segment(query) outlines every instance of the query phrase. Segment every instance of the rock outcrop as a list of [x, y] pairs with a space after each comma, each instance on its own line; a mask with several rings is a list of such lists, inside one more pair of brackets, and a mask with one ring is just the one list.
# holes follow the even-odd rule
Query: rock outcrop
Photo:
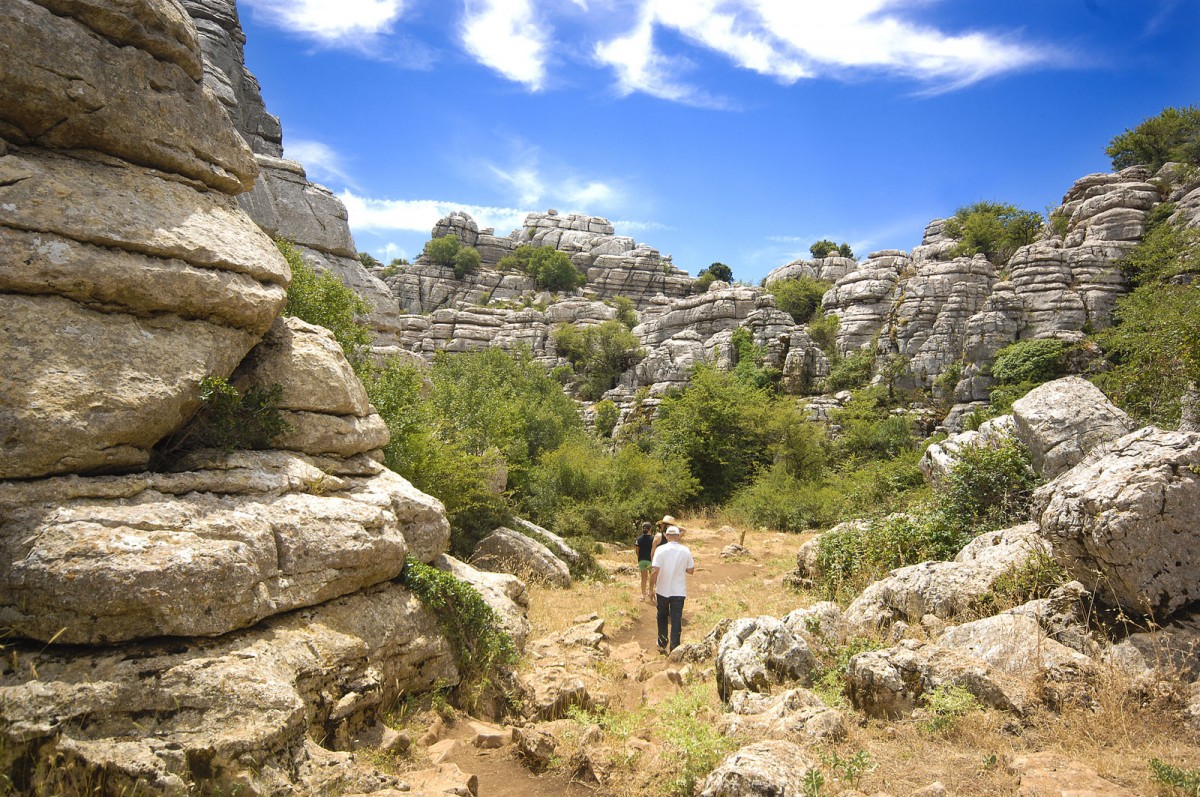
[[331, 272], [363, 298], [371, 308], [367, 318], [379, 345], [394, 345], [399, 331], [399, 309], [391, 292], [358, 261], [345, 207], [327, 188], [308, 181], [303, 165], [283, 158], [282, 130], [278, 118], [267, 112], [257, 79], [245, 68], [243, 46], [245, 39], [234, 0], [179, 0], [196, 25], [203, 54], [204, 82], [221, 102], [238, 132], [252, 148], [260, 177], [251, 190], [238, 198], [244, 210], [268, 235], [294, 242], [303, 260], [319, 272]]
[[1165, 431], [1147, 427], [1114, 441], [1106, 454], [1089, 458], [1034, 493], [1033, 510], [1043, 535], [1052, 543], [1055, 558], [1079, 581], [1130, 613], [1164, 619], [1176, 610], [1197, 599], [1198, 569], [1196, 536], [1200, 523], [1200, 434]]
[[1030, 452], [1033, 469], [1044, 478], [1051, 479], [1075, 466], [1091, 451], [1132, 431], [1135, 426], [1128, 415], [1111, 403], [1099, 388], [1080, 377], [1066, 377], [1039, 386], [1013, 404], [1012, 415], [1015, 434]]
[[570, 587], [571, 581], [568, 566], [544, 545], [531, 537], [501, 526], [478, 543], [473, 552], [471, 562], [474, 566], [484, 570], [513, 574], [557, 587]]
[[270, 325], [284, 303], [289, 271], [270, 240], [243, 215], [232, 196], [250, 187], [257, 173], [250, 151], [232, 129], [218, 101], [201, 82], [200, 51], [194, 28], [173, 2], [149, 3], [129, 19], [104, 4], [57, 3], [59, 14], [28, 0], [15, 0], [6, 19], [13, 26], [0, 59], [0, 130], [11, 144], [0, 151], [0, 249], [8, 266], [0, 276], [0, 314], [8, 373], [0, 390], [0, 478], [27, 478], [55, 474], [136, 468], [147, 463], [152, 446], [183, 423], [198, 408], [200, 381], [208, 375], [227, 377]]

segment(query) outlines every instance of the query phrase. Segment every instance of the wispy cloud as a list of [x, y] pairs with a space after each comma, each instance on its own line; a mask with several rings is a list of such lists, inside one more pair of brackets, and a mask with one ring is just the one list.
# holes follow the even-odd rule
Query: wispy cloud
[[461, 33], [463, 47], [481, 63], [509, 79], [527, 86], [531, 91], [542, 90], [546, 77], [546, 60], [550, 31], [535, 22], [531, 0], [466, 0]]
[[344, 190], [338, 195], [347, 209], [352, 229], [356, 231], [383, 233], [393, 231], [430, 232], [438, 220], [457, 210], [465, 211], [476, 221], [480, 228], [494, 227], [500, 235], [506, 235], [508, 231], [522, 227], [525, 217], [530, 211], [516, 208], [483, 206], [439, 200], [417, 199], [376, 199], [360, 196], [349, 190]]
[[309, 179], [319, 183], [332, 183], [352, 187], [357, 185], [346, 169], [342, 156], [326, 144], [317, 141], [297, 139], [286, 143], [284, 155], [289, 159], [297, 161], [303, 165]]
[[565, 212], [574, 212], [595, 215], [628, 212], [623, 200], [632, 193], [625, 189], [622, 180], [611, 177], [598, 178], [592, 175], [581, 175], [569, 165], [553, 161], [545, 164], [541, 148], [529, 144], [519, 139], [510, 143], [512, 152], [506, 165], [482, 160], [478, 165], [479, 173], [490, 178], [498, 192], [509, 197], [513, 204], [527, 207], [556, 208]]
[[271, 24], [294, 33], [315, 39], [329, 45], [359, 47], [368, 39], [391, 31], [393, 25], [404, 12], [405, 0], [340, 0], [333, 2], [326, 0], [242, 0], [255, 13]]
[[724, 56], [736, 65], [790, 85], [799, 79], [864, 72], [904, 76], [921, 82], [927, 92], [961, 87], [985, 78], [1057, 59], [1054, 52], [998, 35], [981, 32], [950, 33], [918, 24], [904, 15], [928, 0], [844, 0], [827, 3], [799, 3], [794, 0], [692, 0], [686, 4], [665, 0], [642, 0], [636, 22], [626, 33], [595, 45], [596, 60], [614, 69], [620, 93], [642, 92], [664, 99], [695, 105], [720, 106], [720, 99], [706, 95], [702, 89], [680, 80], [685, 62], [667, 55], [655, 46], [655, 28], [673, 31], [701, 47]]

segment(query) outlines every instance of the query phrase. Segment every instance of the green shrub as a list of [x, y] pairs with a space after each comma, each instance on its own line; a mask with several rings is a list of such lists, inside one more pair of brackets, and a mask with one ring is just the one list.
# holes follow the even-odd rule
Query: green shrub
[[1018, 341], [1002, 348], [997, 354], [991, 369], [992, 374], [1000, 385], [1015, 385], [1023, 382], [1044, 383], [1065, 374], [1065, 358], [1069, 347], [1058, 339], [1032, 339]]
[[661, 516], [690, 502], [698, 491], [698, 485], [682, 461], [661, 459], [644, 452], [636, 445], [625, 444], [612, 451], [594, 439], [573, 438], [543, 457], [532, 470], [523, 502], [523, 510], [539, 524], [553, 528], [561, 535], [623, 541], [637, 520]]
[[1008, 384], [993, 386], [989, 391], [989, 405], [986, 411], [975, 410], [980, 413], [978, 418], [972, 420], [973, 426], [964, 425], [964, 429], [970, 428], [975, 429], [985, 421], [1003, 415], [1011, 413], [1013, 404], [1044, 382], [1037, 381], [1025, 381], [1014, 384]]
[[871, 350], [859, 350], [833, 363], [830, 374], [826, 380], [826, 389], [831, 392], [861, 387], [870, 380], [876, 358]]
[[637, 325], [638, 321], [635, 304], [629, 297], [623, 296], [616, 296], [605, 302], [617, 309], [617, 320], [631, 330]]
[[721, 504], [738, 488], [753, 479], [758, 469], [768, 463], [773, 403], [769, 392], [707, 365], [700, 365], [694, 371], [690, 383], [683, 390], [663, 397], [653, 427], [654, 447], [664, 459], [682, 459], [701, 486], [700, 501], [709, 504]]
[[990, 617], [1034, 600], [1046, 598], [1056, 589], [1069, 581], [1070, 577], [1048, 552], [1038, 551], [1019, 564], [1014, 566], [997, 578], [988, 591], [974, 600], [974, 610], [980, 617]]
[[1056, 208], [1048, 214], [1048, 222], [1052, 232], [1056, 236], [1060, 238], [1066, 237], [1070, 230], [1070, 217], [1064, 212]]
[[1164, 787], [1171, 789], [1173, 794], [1181, 794], [1187, 797], [1200, 797], [1200, 770], [1175, 767], [1156, 758], [1150, 760], [1149, 765], [1152, 775], [1152, 780]]
[[471, 247], [463, 246], [454, 254], [453, 267], [456, 278], [460, 279], [469, 274], [477, 273], [481, 265], [481, 257], [478, 251]]
[[595, 414], [594, 422], [596, 434], [603, 438], [610, 438], [619, 420], [620, 410], [611, 400], [605, 400], [597, 403], [593, 409]]
[[922, 695], [926, 710], [930, 716], [919, 724], [920, 729], [930, 734], [943, 733], [952, 729], [958, 719], [973, 711], [980, 711], [983, 707], [972, 693], [960, 686], [951, 684], [943, 684]]
[[222, 377], [204, 377], [200, 384], [201, 406], [187, 426], [160, 442], [155, 451], [155, 468], [165, 468], [185, 452], [200, 448], [214, 448], [229, 452], [236, 450], [252, 450], [269, 448], [276, 437], [292, 429], [284, 419], [279, 406], [282, 395], [282, 386], [276, 383], [268, 387], [250, 386], [241, 392]]
[[807, 324], [821, 307], [821, 299], [832, 285], [830, 281], [801, 276], [797, 278], [772, 282], [766, 289], [775, 297], [777, 308], [790, 314], [796, 324]]
[[799, 532], [809, 529], [826, 527], [836, 522], [844, 510], [844, 495], [837, 489], [819, 480], [806, 480], [795, 477], [783, 464], [776, 464], [762, 472], [752, 483], [741, 488], [733, 495], [726, 506], [733, 516], [748, 525], [788, 532]]
[[382, 265], [379, 260], [378, 260], [368, 252], [358, 252], [358, 258], [361, 264], [366, 268], [374, 268]]
[[1145, 165], [1155, 172], [1168, 162], [1176, 162], [1200, 165], [1200, 106], [1168, 107], [1154, 117], [1147, 118], [1136, 127], [1125, 131], [1112, 139], [1105, 151], [1111, 158], [1114, 171], [1137, 165]]
[[275, 243], [291, 267], [292, 279], [287, 292], [287, 302], [283, 314], [329, 329], [334, 335], [352, 366], [360, 367], [371, 342], [371, 333], [366, 325], [357, 321], [358, 317], [370, 312], [370, 308], [362, 298], [330, 272], [320, 273], [303, 261], [299, 250], [292, 242], [276, 238]]
[[1200, 231], [1165, 221], [1150, 229], [1141, 243], [1120, 262], [1121, 270], [1134, 286], [1161, 284], [1179, 275], [1200, 272]]
[[713, 262], [707, 267], [699, 272], [698, 277], [702, 277], [709, 275], [715, 280], [719, 280], [729, 283], [733, 283], [733, 273], [731, 268], [726, 264], [719, 262]]
[[659, 725], [664, 739], [662, 757], [669, 777], [670, 793], [679, 797], [692, 797], [701, 781], [741, 744], [740, 739], [723, 734], [718, 730], [714, 715], [716, 711], [708, 702], [706, 685], [697, 682], [681, 689], [660, 705], [658, 713]]
[[462, 245], [456, 234], [450, 234], [438, 238], [434, 238], [426, 242], [423, 249], [424, 254], [433, 264], [448, 267], [454, 267], [455, 259]]
[[960, 207], [952, 218], [946, 220], [943, 230], [946, 235], [958, 242], [951, 254], [968, 257], [981, 252], [992, 264], [1001, 265], [1006, 264], [1018, 248], [1036, 240], [1043, 227], [1043, 219], [1040, 213], [1022, 210], [1011, 204], [982, 201], [971, 205]]
[[836, 350], [836, 335], [839, 324], [839, 317], [835, 314], [828, 314], [817, 308], [807, 328], [807, 332], [816, 344], [820, 347], [827, 357], [833, 357]]
[[550, 334], [558, 355], [568, 360], [571, 364], [577, 377], [576, 388], [583, 400], [595, 400], [614, 387], [622, 374], [639, 360], [643, 354], [636, 336], [620, 321], [610, 320], [599, 325], [583, 327], [565, 323], [556, 325]]
[[849, 244], [844, 242], [839, 245], [828, 239], [823, 239], [811, 245], [809, 249], [812, 258], [817, 259], [821, 259], [832, 256], [839, 256], [853, 259], [855, 256]]
[[533, 278], [539, 288], [551, 291], [572, 291], [586, 284], [586, 276], [572, 264], [567, 254], [550, 247], [540, 247], [521, 245], [511, 254], [499, 260], [498, 268], [503, 271], [516, 271], [524, 273]]
[[519, 657], [511, 638], [503, 629], [500, 619], [474, 588], [450, 574], [408, 557], [401, 575], [401, 581], [432, 611], [445, 635], [457, 653], [457, 662], [461, 680], [457, 688], [458, 698], [465, 709], [474, 710], [483, 696], [495, 686], [495, 679], [500, 668], [514, 665]]
[[936, 496], [941, 522], [953, 529], [957, 536], [970, 538], [979, 534], [1027, 520], [1032, 494], [1039, 481], [1031, 466], [1029, 453], [1021, 443], [1012, 437], [996, 445], [967, 445], [957, 452], [958, 459], [943, 479]]

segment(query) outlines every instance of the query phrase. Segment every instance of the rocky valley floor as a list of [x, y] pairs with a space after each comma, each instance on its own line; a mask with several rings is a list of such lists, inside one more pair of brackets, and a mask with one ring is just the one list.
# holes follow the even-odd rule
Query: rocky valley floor
[[[610, 582], [578, 582], [568, 590], [531, 588], [530, 618], [535, 629], [522, 666], [524, 682], [572, 696], [562, 718], [498, 730], [446, 709], [442, 720], [427, 710], [405, 720], [415, 743], [405, 758], [384, 762], [397, 773], [428, 768], [430, 760], [455, 776], [446, 781], [450, 790], [473, 787], [478, 795], [537, 797], [563, 795], [767, 794], [771, 791], [702, 790], [707, 773], [733, 752], [755, 741], [794, 741], [816, 770], [795, 794], [980, 795], [1129, 795], [1178, 794], [1156, 779], [1150, 761], [1166, 762], [1180, 772], [1200, 768], [1200, 739], [1182, 724], [1176, 684], [1137, 681], [1112, 669], [1097, 674], [1088, 700], [1066, 702], [1055, 711], [1037, 705], [1020, 714], [995, 709], [926, 707], [897, 720], [869, 719], [833, 689], [816, 690], [843, 719], [820, 730], [793, 720], [791, 732], [747, 722], [731, 728], [729, 709], [719, 699], [712, 655], [705, 658], [699, 644], [722, 620], [763, 615], [778, 617], [818, 601], [818, 596], [787, 590], [783, 580], [807, 536], [749, 532], [740, 556], [721, 555], [737, 535], [696, 524], [684, 539], [698, 559], [685, 612], [684, 648], [669, 660], [656, 652], [654, 609], [638, 600], [638, 576], [627, 551], [612, 548], [600, 560], [613, 575]], [[768, 691], [790, 694], [788, 683], [774, 682]], [[847, 652], [830, 650], [817, 655], [832, 660]], [[580, 680], [574, 693], [563, 684], [572, 678]]]

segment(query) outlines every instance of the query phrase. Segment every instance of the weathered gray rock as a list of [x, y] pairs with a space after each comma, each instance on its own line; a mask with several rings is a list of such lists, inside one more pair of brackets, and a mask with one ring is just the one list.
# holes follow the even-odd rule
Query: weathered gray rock
[[803, 794], [806, 773], [816, 766], [801, 747], [791, 742], [772, 740], [759, 742], [744, 747], [728, 757], [706, 778], [699, 793], [701, 797], [771, 797], [777, 795]]
[[733, 692], [729, 699], [730, 712], [721, 716], [720, 727], [725, 734], [749, 733], [765, 737], [793, 737], [799, 740], [817, 740], [838, 741], [845, 738], [847, 731], [845, 719], [841, 712], [830, 708], [816, 695], [804, 689], [791, 689], [774, 696], [743, 690]]
[[942, 442], [929, 445], [918, 464], [919, 469], [929, 485], [936, 488], [960, 460], [962, 451], [970, 447], [997, 447], [1016, 439], [1015, 428], [1012, 415], [1005, 415], [986, 421], [976, 430], [967, 431], [952, 435]]
[[5, 231], [0, 247], [15, 265], [0, 277], [5, 356], [12, 370], [0, 391], [0, 435], [6, 442], [0, 454], [0, 478], [132, 467], [146, 463], [151, 448], [164, 436], [180, 428], [199, 405], [199, 383], [205, 376], [227, 376], [273, 321], [286, 298], [287, 266], [271, 242], [241, 213], [233, 199], [116, 162], [85, 161], [29, 149], [0, 157], [0, 224]]
[[806, 681], [817, 663], [806, 640], [783, 621], [768, 616], [735, 620], [721, 639], [716, 652], [716, 676], [719, 693], [724, 700], [737, 689], [759, 692], [768, 691], [772, 683], [781, 680]]
[[937, 637], [937, 645], [970, 653], [995, 668], [1011, 675], [1023, 678], [1041, 676], [1057, 682], [1085, 679], [1094, 673], [1094, 664], [1088, 657], [1057, 642], [1048, 636], [1034, 617], [1018, 609], [991, 617], [948, 628]]
[[[31, 792], [58, 793], [67, 765], [80, 777], [111, 789], [166, 794], [212, 791], [278, 795], [363, 790], [350, 756], [329, 749], [349, 749], [360, 728], [374, 721], [401, 696], [458, 680], [453, 654], [439, 630], [436, 617], [402, 586], [390, 583], [271, 619], [256, 627], [214, 639], [176, 639], [88, 651], [7, 642], [21, 664], [0, 673], [0, 766], [6, 772], [21, 771]], [[386, 779], [368, 790], [386, 787]]]
[[520, 530], [536, 539], [543, 541], [556, 557], [571, 566], [579, 564], [582, 556], [565, 540], [547, 529], [522, 518], [514, 518], [514, 523]]
[[995, 671], [984, 661], [968, 653], [914, 640], [903, 640], [897, 647], [858, 654], [850, 660], [847, 675], [849, 696], [854, 706], [872, 717], [893, 719], [911, 714], [919, 697], [943, 685], [953, 685], [967, 690], [984, 705], [1003, 710], [1020, 712], [1030, 703], [1026, 687], [1011, 676]]
[[768, 286], [775, 282], [803, 277], [822, 280], [832, 283], [837, 281], [856, 268], [857, 264], [854, 259], [838, 256], [831, 256], [825, 258], [809, 260], [799, 259], [790, 262], [769, 272], [763, 282], [764, 286]]
[[1080, 377], [1066, 377], [1039, 386], [1014, 403], [1012, 412], [1016, 436], [1029, 450], [1034, 468], [1043, 478], [1052, 479], [1080, 462], [1089, 451], [1124, 435], [1135, 426], [1126, 414], [1110, 402], [1100, 389]]
[[551, 586], [566, 588], [571, 584], [569, 568], [545, 546], [528, 536], [501, 526], [479, 542], [472, 554], [471, 564], [478, 568], [494, 572], [504, 572], [543, 582]]
[[1034, 555], [1048, 553], [1048, 547], [1038, 535], [1037, 527], [1032, 523], [982, 535], [971, 543], [952, 562], [926, 562], [893, 570], [887, 577], [870, 585], [844, 610], [843, 623], [859, 633], [871, 633], [898, 621], [919, 622], [927, 613], [946, 620], [973, 609], [977, 601], [988, 592], [1002, 575], [1021, 566]]
[[433, 560], [432, 564], [471, 585], [497, 614], [504, 629], [512, 639], [519, 652], [523, 650], [530, 632], [530, 624], [527, 617], [529, 602], [528, 593], [524, 582], [512, 575], [479, 570], [446, 554], [442, 554]]
[[1044, 536], [1052, 543], [1055, 559], [1076, 578], [1105, 599], [1132, 613], [1149, 614], [1160, 620], [1197, 598], [1198, 566], [1196, 537], [1200, 518], [1200, 434], [1172, 432], [1147, 427], [1113, 441], [1105, 454], [1091, 457], [1035, 492], [1032, 509]]
[[0, 621], [26, 637], [72, 643], [101, 643], [163, 635], [196, 636], [222, 634], [279, 613], [320, 602], [393, 578], [401, 572], [410, 537], [419, 543], [420, 552], [438, 554], [447, 543], [449, 531], [441, 505], [388, 470], [369, 477], [332, 475], [293, 453], [247, 452], [213, 460], [210, 467], [184, 472], [0, 483], [0, 501], [7, 509], [0, 536], [7, 580], [0, 586]]
[[251, 152], [232, 128], [218, 101], [200, 80], [196, 32], [175, 3], [164, 0], [144, 4], [126, 18], [126, 4], [118, 2], [81, 3], [58, 0], [41, 5], [27, 0], [12, 0], [6, 14], [6, 39], [13, 44], [0, 52], [0, 71], [6, 76], [0, 87], [0, 117], [10, 141], [57, 149], [92, 149], [143, 166], [183, 176], [230, 194], [250, 189], [257, 173]]

